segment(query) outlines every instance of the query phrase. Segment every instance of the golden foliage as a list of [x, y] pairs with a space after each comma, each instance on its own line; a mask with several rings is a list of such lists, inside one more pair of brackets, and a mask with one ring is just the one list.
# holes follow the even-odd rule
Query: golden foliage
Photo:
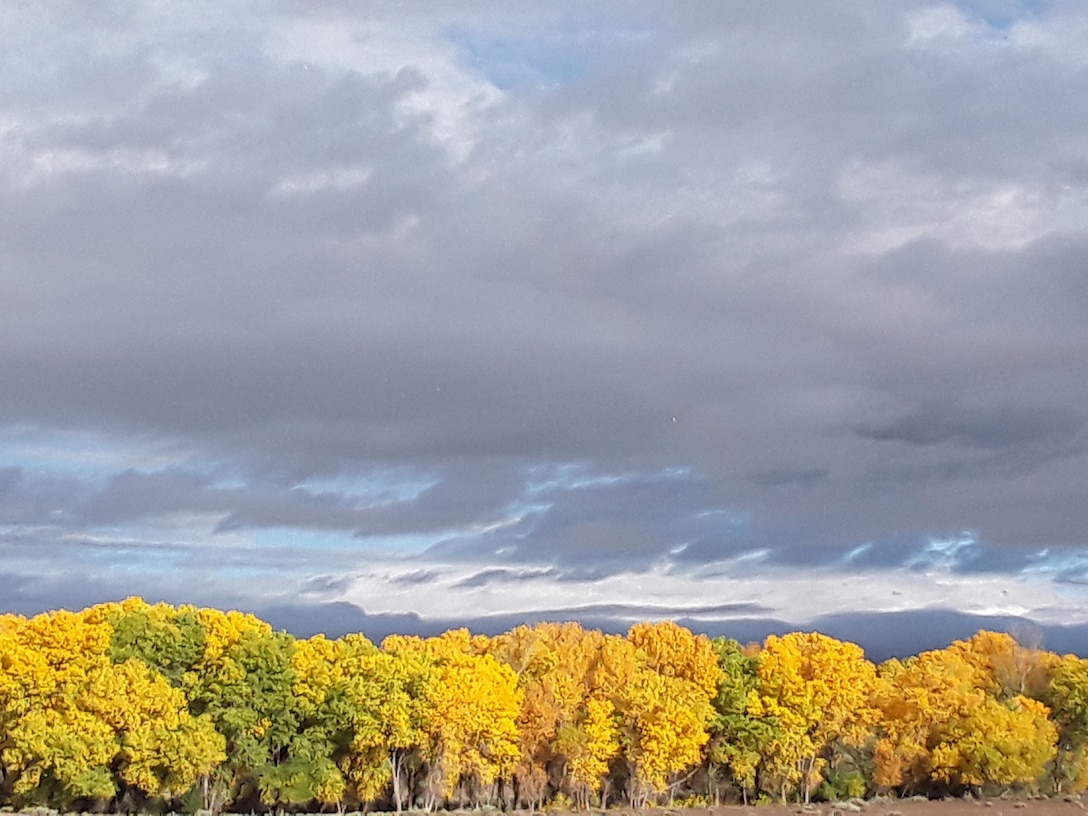
[[822, 784], [854, 774], [839, 790], [892, 789], [901, 792], [1044, 785], [1063, 791], [1088, 785], [1088, 661], [1022, 646], [1006, 634], [983, 632], [939, 650], [873, 667], [858, 646], [814, 633], [792, 633], [750, 648], [699, 636], [672, 622], [635, 624], [625, 636], [601, 634], [573, 623], [521, 626], [491, 639], [459, 628], [436, 638], [391, 635], [379, 649], [361, 635], [296, 639], [251, 615], [131, 600], [36, 616], [0, 615], [0, 805], [102, 801], [133, 791], [172, 802], [195, 790], [205, 808], [258, 796], [267, 804], [372, 802], [389, 797], [399, 809], [426, 792], [431, 807], [466, 790], [486, 796], [496, 782], [514, 781], [522, 804], [544, 807], [549, 797], [570, 797], [583, 808], [625, 783], [628, 802], [641, 805], [682, 783], [702, 764], [716, 780], [729, 773], [737, 788], [809, 797]]

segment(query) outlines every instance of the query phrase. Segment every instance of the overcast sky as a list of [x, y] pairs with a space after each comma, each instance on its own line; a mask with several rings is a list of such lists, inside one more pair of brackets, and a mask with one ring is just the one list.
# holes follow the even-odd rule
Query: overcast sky
[[672, 615], [697, 620], [763, 617], [801, 627], [826, 615], [945, 610], [1063, 624], [1088, 622], [1088, 10], [1083, 1], [562, 3], [18, 1], [6, 5], [0, 48], [0, 608], [27, 613], [142, 594], [149, 598], [249, 609], [290, 608], [333, 631], [357, 614], [471, 621], [485, 616]]

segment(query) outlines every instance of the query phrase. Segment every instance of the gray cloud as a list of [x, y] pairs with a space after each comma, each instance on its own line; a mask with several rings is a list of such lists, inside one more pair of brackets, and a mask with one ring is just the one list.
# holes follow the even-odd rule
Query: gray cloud
[[[524, 10], [497, 4], [358, 8], [338, 3], [284, 5], [265, 15], [213, 6], [181, 14], [135, 2], [20, 9], [0, 37], [0, 432], [0, 529], [32, 572], [90, 539], [110, 553], [142, 545], [180, 560], [216, 542], [229, 566], [256, 560], [312, 577], [388, 538], [415, 537], [409, 556], [438, 563], [481, 562], [484, 577], [552, 570], [554, 581], [669, 563], [688, 570], [766, 550], [772, 562], [882, 568], [902, 564], [934, 539], [970, 530], [983, 548], [973, 568], [1017, 572], [1042, 548], [1079, 549], [1088, 526], [1083, 435], [1088, 369], [1084, 120], [1085, 11], [1076, 4], [822, 5], [673, 4], [636, 10], [617, 3]], [[148, 460], [53, 466], [89, 438], [103, 448], [147, 447]], [[28, 452], [22, 434], [46, 441]]]
[[515, 584], [519, 582], [542, 577], [550, 577], [554, 571], [547, 569], [525, 570], [487, 569], [467, 578], [460, 580], [456, 585], [461, 588], [475, 588], [497, 584]]
[[1067, 443], [1075, 437], [1084, 420], [1071, 413], [1055, 410], [1050, 406], [997, 406], [981, 409], [937, 407], [921, 411], [870, 431], [866, 435], [880, 441], [896, 441], [911, 445], [931, 445], [949, 442], [967, 446], [997, 449], [1050, 442]]

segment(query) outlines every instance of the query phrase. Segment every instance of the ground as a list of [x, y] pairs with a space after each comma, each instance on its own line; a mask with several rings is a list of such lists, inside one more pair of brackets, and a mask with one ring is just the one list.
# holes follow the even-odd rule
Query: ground
[[[926, 800], [922, 799], [879, 799], [853, 803], [820, 803], [807, 806], [798, 805], [730, 806], [702, 809], [658, 808], [656, 812], [662, 816], [853, 816], [857, 814], [864, 816], [1081, 816], [1086, 804], [1079, 795], [1046, 799], [1008, 799], [1002, 798]], [[624, 816], [636, 816], [634, 811], [623, 811]]]

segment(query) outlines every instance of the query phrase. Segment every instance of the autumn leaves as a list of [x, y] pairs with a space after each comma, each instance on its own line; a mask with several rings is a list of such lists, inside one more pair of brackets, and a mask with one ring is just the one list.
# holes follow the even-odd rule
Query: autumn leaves
[[1024, 648], [1009, 636], [985, 632], [947, 648], [875, 667], [857, 646], [813, 633], [770, 637], [762, 647], [706, 639], [672, 623], [637, 624], [624, 636], [608, 635], [571, 623], [524, 626], [490, 639], [457, 629], [437, 638], [389, 637], [379, 649], [362, 636], [298, 640], [247, 614], [130, 601], [34, 617], [0, 616], [0, 805], [144, 807], [155, 801], [187, 809], [382, 805], [397, 809], [489, 802], [516, 807], [638, 805], [675, 797], [803, 800], [887, 792], [937, 794], [981, 787], [1027, 787], [1058, 792], [1088, 785], [1088, 661]]
[[26, 621], [12, 616], [0, 617], [0, 760], [3, 766], [3, 793], [6, 800], [19, 803], [113, 798], [121, 788], [131, 788], [171, 799], [192, 789], [200, 776], [210, 772], [226, 760], [225, 739], [210, 716], [193, 715], [187, 695], [153, 667], [136, 659], [115, 662], [111, 654], [114, 631], [107, 611], [100, 607], [76, 614], [62, 611]]

